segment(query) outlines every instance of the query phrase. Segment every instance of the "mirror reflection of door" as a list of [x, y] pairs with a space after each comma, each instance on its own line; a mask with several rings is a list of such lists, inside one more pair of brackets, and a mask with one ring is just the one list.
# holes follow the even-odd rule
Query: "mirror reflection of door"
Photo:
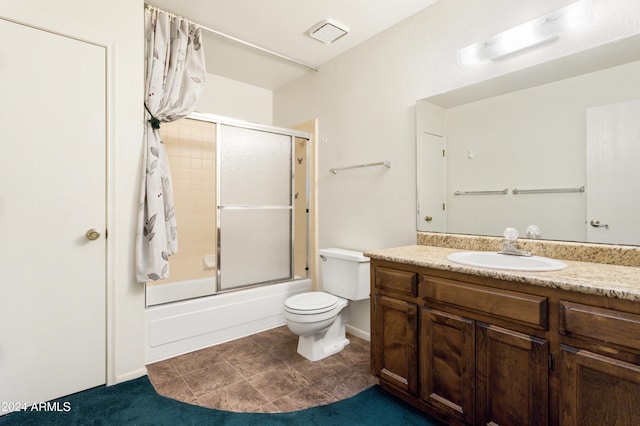
[[420, 149], [417, 150], [419, 154], [417, 171], [418, 185], [418, 231], [447, 232], [446, 197], [446, 141], [444, 137], [426, 132], [423, 132], [419, 137]]
[[637, 222], [640, 209], [640, 180], [636, 174], [640, 163], [640, 100], [637, 100], [587, 109], [587, 218], [586, 222], [588, 242], [640, 245], [640, 228]]

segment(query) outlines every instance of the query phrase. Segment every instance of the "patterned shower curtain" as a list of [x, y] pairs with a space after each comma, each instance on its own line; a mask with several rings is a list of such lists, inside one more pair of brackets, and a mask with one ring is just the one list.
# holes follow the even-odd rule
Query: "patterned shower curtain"
[[202, 90], [206, 75], [200, 28], [192, 22], [148, 6], [145, 10], [145, 107], [148, 120], [145, 124], [144, 135], [143, 173], [138, 220], [136, 256], [136, 275], [139, 283], [167, 278], [169, 274], [168, 257], [177, 252], [178, 246], [176, 221], [174, 212], [172, 184], [167, 155], [159, 130], [161, 122], [171, 122], [184, 117], [193, 111]]

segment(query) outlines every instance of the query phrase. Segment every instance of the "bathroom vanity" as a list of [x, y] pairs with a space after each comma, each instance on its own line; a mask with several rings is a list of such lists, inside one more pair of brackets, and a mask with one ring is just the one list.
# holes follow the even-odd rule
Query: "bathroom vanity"
[[417, 245], [365, 252], [371, 259], [371, 368], [383, 388], [448, 424], [463, 425], [481, 424], [502, 425], [640, 425], [640, 267], [625, 266], [567, 260], [567, 269], [550, 272], [525, 272], [487, 269], [464, 266], [447, 260], [447, 255], [461, 251], [455, 248]]

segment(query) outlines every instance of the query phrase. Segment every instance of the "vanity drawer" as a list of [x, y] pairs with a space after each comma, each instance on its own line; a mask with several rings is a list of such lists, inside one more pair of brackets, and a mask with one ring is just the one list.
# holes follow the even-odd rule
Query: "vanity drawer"
[[570, 336], [581, 336], [634, 349], [640, 350], [640, 315], [560, 300], [559, 305], [559, 334]]
[[375, 287], [383, 290], [387, 290], [413, 297], [417, 297], [417, 274], [412, 272], [383, 267], [376, 267], [375, 272]]
[[506, 318], [522, 322], [546, 330], [548, 326], [548, 298], [528, 294], [487, 287], [423, 275], [422, 279], [425, 286], [425, 297], [431, 300]]

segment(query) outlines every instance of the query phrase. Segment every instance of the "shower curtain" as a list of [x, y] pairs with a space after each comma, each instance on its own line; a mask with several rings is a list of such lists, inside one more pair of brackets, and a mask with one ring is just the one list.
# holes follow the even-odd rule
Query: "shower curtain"
[[145, 108], [150, 118], [145, 124], [144, 135], [143, 173], [138, 216], [138, 226], [136, 242], [136, 275], [139, 283], [167, 278], [169, 274], [168, 256], [176, 253], [178, 246], [176, 221], [174, 212], [172, 183], [166, 151], [159, 132], [160, 122], [170, 122], [181, 118], [192, 112], [198, 100], [203, 87], [206, 75], [200, 28], [188, 20], [148, 6], [145, 10]]

